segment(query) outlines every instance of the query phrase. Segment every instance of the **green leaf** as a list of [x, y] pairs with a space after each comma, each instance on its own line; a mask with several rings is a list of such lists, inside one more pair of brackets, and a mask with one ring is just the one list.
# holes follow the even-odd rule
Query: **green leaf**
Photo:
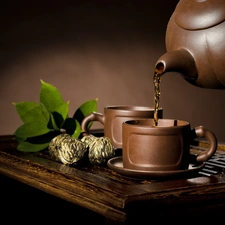
[[56, 107], [54, 111], [51, 112], [54, 113], [56, 112], [61, 115], [61, 117], [63, 121], [61, 121], [61, 123], [60, 127], [64, 121], [68, 116], [69, 106], [69, 102], [64, 102], [62, 103], [61, 103]]
[[33, 121], [25, 123], [18, 128], [15, 132], [15, 135], [21, 138], [25, 138], [37, 136], [45, 134], [51, 131], [51, 129], [49, 129], [45, 123], [38, 121]]
[[56, 136], [62, 133], [59, 132], [61, 131], [51, 131], [42, 135], [31, 137], [30, 137], [23, 141], [26, 141], [33, 144], [43, 144], [48, 143]]
[[73, 118], [67, 118], [65, 121], [65, 122], [62, 127], [62, 128], [66, 130], [66, 133], [70, 134], [73, 137], [78, 138], [80, 136], [81, 132], [82, 132], [81, 127], [79, 122]]
[[41, 121], [47, 123], [48, 123], [50, 117], [49, 113], [45, 107], [41, 104], [38, 104], [34, 102], [20, 102], [18, 103], [12, 103], [15, 105], [17, 112], [19, 115], [21, 119], [24, 123], [36, 120]]
[[68, 103], [65, 102], [61, 104], [56, 109], [56, 111], [50, 113], [50, 118], [51, 118], [50, 122], [49, 127], [54, 129], [55, 130], [59, 130], [62, 126], [64, 123], [66, 119], [67, 117], [68, 119], [68, 109], [69, 111]]
[[[49, 126], [47, 126], [51, 129], [58, 130], [60, 129], [56, 122], [57, 119], [58, 121], [57, 117], [55, 121], [56, 113], [54, 117], [53, 113], [50, 113], [50, 119]], [[60, 117], [60, 115], [57, 116]]]
[[17, 150], [25, 152], [37, 152], [43, 150], [49, 146], [49, 143], [39, 144], [34, 144], [24, 141], [25, 142], [20, 142], [18, 146], [17, 145]]
[[[40, 151], [48, 147], [51, 140], [62, 132], [64, 128], [67, 133], [76, 138], [80, 137], [82, 131], [80, 125], [83, 119], [92, 112], [97, 110], [97, 103], [98, 99], [91, 100], [84, 103], [78, 108], [74, 114], [73, 118], [68, 118], [69, 106], [69, 101], [65, 102], [57, 88], [54, 86], [41, 80], [40, 102], [39, 104], [32, 102], [25, 102], [13, 103], [21, 119], [24, 123], [22, 126], [18, 127], [14, 134], [15, 134], [15, 139], [19, 143], [17, 149], [21, 151], [30, 152], [35, 152]], [[89, 129], [92, 123], [89, 123]]]
[[75, 132], [76, 126], [76, 122], [74, 118], [67, 118], [64, 123], [62, 127], [62, 128], [66, 130], [66, 133], [71, 135]]
[[26, 139], [27, 138], [23, 138], [16, 136], [15, 135], [14, 140], [15, 140], [20, 143], [21, 142], [25, 141]]
[[73, 134], [72, 133], [72, 137], [76, 138], [80, 138], [79, 137], [82, 131], [80, 124], [77, 120], [75, 120], [76, 122], [76, 128]]
[[[82, 121], [86, 116], [95, 111], [96, 113], [97, 109], [97, 104], [98, 98], [95, 98], [97, 99], [87, 101], [80, 106], [75, 112], [73, 116], [74, 120], [75, 119], [81, 124]], [[90, 127], [92, 123], [89, 123], [89, 129]]]
[[56, 111], [56, 110], [59, 106], [60, 105], [64, 103], [63, 99], [58, 89], [54, 86], [41, 80], [41, 85], [42, 83], [40, 94], [40, 102], [45, 105], [48, 111], [52, 112]]

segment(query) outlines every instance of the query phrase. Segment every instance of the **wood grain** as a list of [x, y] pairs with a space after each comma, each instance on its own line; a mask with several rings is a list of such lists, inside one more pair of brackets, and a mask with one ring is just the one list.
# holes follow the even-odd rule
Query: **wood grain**
[[76, 166], [67, 166], [52, 160], [49, 156], [47, 151], [36, 153], [24, 153], [16, 150], [17, 143], [13, 140], [13, 136], [8, 135], [6, 136], [0, 136], [0, 173], [11, 178], [77, 205], [85, 208], [104, 216], [108, 222], [131, 223], [137, 219], [140, 223], [140, 217], [143, 221], [150, 215], [159, 218], [160, 214], [172, 218], [178, 215], [205, 215], [206, 211], [215, 213], [225, 209], [225, 175], [221, 174], [213, 176], [206, 177], [198, 175], [186, 178], [181, 177], [177, 179], [156, 181], [147, 179], [140, 179], [123, 176], [109, 169], [106, 165], [102, 166], [95, 166], [87, 164]]

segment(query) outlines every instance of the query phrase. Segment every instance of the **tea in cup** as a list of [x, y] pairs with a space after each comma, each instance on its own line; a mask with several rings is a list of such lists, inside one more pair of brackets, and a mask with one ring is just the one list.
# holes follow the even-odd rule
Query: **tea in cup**
[[[113, 106], [106, 106], [104, 109], [104, 113], [93, 112], [84, 118], [81, 124], [81, 128], [84, 132], [88, 133], [88, 125], [90, 122], [97, 121], [104, 125], [104, 136], [109, 137], [112, 142], [114, 148], [122, 148], [122, 124], [124, 121], [131, 120], [137, 120], [141, 119], [154, 118], [154, 107], [141, 106], [119, 105], [115, 105]], [[158, 113], [158, 117], [162, 119], [163, 113], [163, 109], [159, 107]]]
[[[195, 162], [205, 162], [213, 156], [217, 149], [217, 139], [214, 133], [202, 126], [198, 126], [193, 129], [192, 130], [189, 122], [181, 120], [169, 119], [158, 119], [158, 126], [154, 126], [154, 119], [145, 119], [141, 120], [132, 120], [123, 122], [122, 127], [122, 154], [123, 166], [127, 169], [149, 171], [163, 171], [184, 170], [189, 168], [190, 158], [194, 158]], [[209, 148], [197, 155], [191, 155], [190, 150], [190, 142], [196, 138], [206, 138], [209, 143]]]

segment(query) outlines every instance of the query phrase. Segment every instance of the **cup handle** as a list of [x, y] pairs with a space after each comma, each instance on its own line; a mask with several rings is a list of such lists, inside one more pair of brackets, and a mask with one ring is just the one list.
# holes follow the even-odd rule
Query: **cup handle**
[[83, 132], [83, 136], [89, 135], [88, 134], [88, 125], [89, 123], [94, 121], [98, 121], [104, 125], [104, 122], [105, 118], [103, 114], [97, 112], [93, 112], [91, 113], [82, 120], [81, 124], [81, 128]]
[[191, 130], [193, 131], [194, 138], [205, 138], [209, 141], [209, 145], [208, 149], [202, 152], [197, 155], [195, 160], [198, 162], [204, 162], [211, 158], [213, 156], [217, 149], [217, 139], [214, 133], [211, 131], [207, 129], [202, 126], [198, 126]]

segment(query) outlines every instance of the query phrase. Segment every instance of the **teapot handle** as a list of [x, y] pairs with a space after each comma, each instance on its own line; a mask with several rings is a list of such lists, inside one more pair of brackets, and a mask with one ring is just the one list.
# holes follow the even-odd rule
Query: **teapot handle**
[[202, 126], [198, 126], [193, 129], [195, 138], [206, 138], [208, 140], [209, 144], [209, 145], [208, 149], [202, 152], [197, 155], [195, 160], [198, 162], [204, 162], [211, 158], [213, 156], [217, 149], [217, 139], [214, 133], [211, 131], [207, 129]]
[[91, 113], [82, 120], [81, 124], [81, 128], [83, 132], [83, 136], [89, 135], [88, 134], [88, 125], [89, 123], [94, 121], [98, 121], [102, 124], [104, 125], [105, 117], [103, 114], [97, 112], [93, 112]]

